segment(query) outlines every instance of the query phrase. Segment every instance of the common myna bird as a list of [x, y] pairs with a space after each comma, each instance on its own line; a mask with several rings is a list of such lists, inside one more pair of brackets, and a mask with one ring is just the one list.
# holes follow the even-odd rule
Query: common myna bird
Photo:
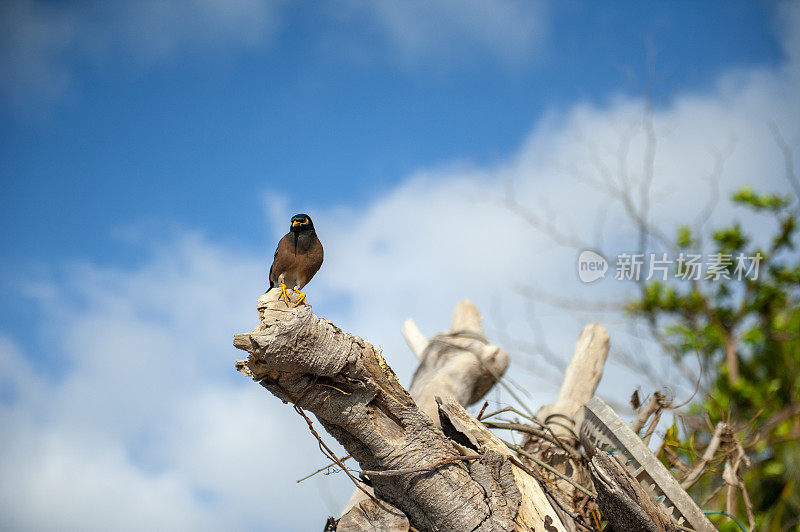
[[298, 214], [292, 217], [289, 232], [279, 241], [269, 275], [270, 289], [280, 285], [280, 290], [279, 300], [282, 296], [288, 304], [290, 299], [287, 290], [287, 286], [300, 295], [295, 306], [305, 301], [306, 295], [300, 291], [312, 278], [322, 265], [323, 259], [323, 247], [316, 233], [311, 218], [305, 214]]

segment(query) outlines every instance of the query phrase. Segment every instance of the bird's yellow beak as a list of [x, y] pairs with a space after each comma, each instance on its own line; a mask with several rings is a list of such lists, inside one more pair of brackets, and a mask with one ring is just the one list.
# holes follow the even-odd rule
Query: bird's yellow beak
[[292, 223], [292, 227], [296, 227], [297, 226], [302, 225], [302, 223], [298, 221], [293, 221]]

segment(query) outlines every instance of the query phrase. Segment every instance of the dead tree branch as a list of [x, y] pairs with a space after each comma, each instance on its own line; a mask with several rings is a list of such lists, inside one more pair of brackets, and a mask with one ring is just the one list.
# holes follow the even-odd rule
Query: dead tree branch
[[[322, 425], [358, 462], [363, 470], [382, 471], [434, 466], [464, 454], [420, 408], [400, 383], [379, 352], [369, 343], [343, 331], [330, 322], [316, 317], [309, 307], [290, 307], [277, 300], [277, 289], [259, 299], [260, 323], [252, 333], [234, 335], [234, 346], [249, 352], [248, 359], [236, 363], [238, 369], [258, 382], [279, 398], [314, 414]], [[459, 459], [430, 471], [370, 477], [376, 496], [394, 505], [406, 514], [412, 526], [421, 530], [534, 530], [538, 532], [564, 531], [563, 527], [547, 499], [529, 496], [540, 486], [524, 473], [516, 474], [508, 456], [512, 452], [500, 442], [500, 448], [482, 446], [477, 450], [483, 457], [468, 464]], [[489, 432], [466, 413], [461, 424], [471, 419], [484, 431]], [[448, 405], [455, 409], [459, 405], [451, 400]]]
[[[509, 357], [504, 351], [490, 344], [484, 334], [478, 309], [471, 301], [463, 300], [455, 307], [449, 332], [441, 333], [429, 339], [424, 336], [412, 319], [407, 319], [402, 328], [403, 334], [411, 349], [420, 362], [412, 380], [409, 392], [419, 407], [435, 424], [439, 424], [437, 396], [452, 397], [464, 406], [478, 402], [504, 374], [509, 364]], [[386, 511], [385, 503], [378, 507], [362, 493], [357, 490], [348, 502], [339, 523], [339, 532], [358, 532], [368, 530], [393, 528], [399, 530], [408, 530], [408, 523], [397, 517], [400, 511]]]

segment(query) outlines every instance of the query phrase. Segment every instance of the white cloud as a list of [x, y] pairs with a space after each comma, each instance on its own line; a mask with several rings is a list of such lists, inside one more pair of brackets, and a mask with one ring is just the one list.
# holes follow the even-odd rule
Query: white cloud
[[197, 50], [212, 54], [233, 49], [251, 49], [264, 45], [272, 37], [277, 25], [277, 10], [282, 0], [144, 0], [133, 2], [89, 2], [53, 3], [40, 0], [9, 0], [0, 7], [0, 95], [18, 104], [29, 101], [31, 93], [37, 98], [52, 101], [60, 98], [73, 82], [73, 69], [87, 60], [101, 66], [112, 52], [119, 54], [123, 61], [145, 66], [170, 60], [181, 52]]
[[[25, 353], [8, 337], [0, 336], [0, 479], [0, 527], [12, 529], [242, 529], [306, 530], [321, 526], [326, 515], [343, 505], [352, 490], [343, 477], [325, 478], [319, 493], [314, 480], [298, 485], [293, 481], [323, 463], [300, 418], [266, 392], [233, 372], [232, 361], [242, 355], [230, 347], [231, 335], [255, 326], [254, 302], [265, 286], [271, 249], [256, 257], [188, 233], [164, 241], [141, 267], [126, 270], [88, 264], [71, 267], [63, 284], [44, 283], [34, 291], [42, 309], [41, 343], [54, 346], [51, 355], [64, 369], [56, 378], [32, 366], [33, 353]], [[608, 280], [589, 286], [580, 284], [574, 270], [575, 250], [557, 247], [489, 197], [502, 197], [503, 181], [514, 180], [517, 200], [588, 240], [595, 236], [599, 213], [605, 212], [604, 239], [621, 249], [630, 244], [629, 225], [605, 197], [573, 180], [568, 168], [588, 173], [593, 167], [586, 141], [591, 141], [606, 164], [615, 165], [620, 137], [639, 117], [640, 100], [621, 98], [606, 107], [580, 105], [544, 118], [506, 161], [491, 167], [452, 165], [420, 171], [382, 197], [356, 208], [339, 207], [311, 213], [326, 248], [326, 262], [307, 292], [315, 312], [383, 347], [388, 361], [408, 383], [414, 362], [398, 331], [403, 319], [411, 315], [428, 335], [447, 327], [452, 306], [463, 297], [473, 298], [486, 315], [497, 317], [501, 308], [512, 336], [531, 337], [514, 284], [529, 281], [556, 293], [594, 299], [625, 296], [625, 286]], [[776, 68], [730, 72], [708, 93], [681, 95], [654, 116], [658, 142], [653, 220], [668, 232], [695, 213], [707, 197], [701, 176], [713, 167], [712, 147], [724, 148], [732, 134], [737, 140], [722, 179], [723, 192], [747, 183], [766, 190], [784, 190], [782, 160], [767, 125], [774, 120], [788, 139], [800, 139], [796, 37], [786, 39], [788, 63]], [[539, 306], [543, 329], [558, 351], [567, 356], [585, 319]], [[511, 372], [530, 392], [532, 406], [554, 398], [523, 366], [551, 372], [541, 359], [514, 356]], [[651, 386], [641, 377], [610, 363], [600, 392], [620, 399], [638, 385]], [[613, 348], [639, 346], [626, 327], [601, 317], [612, 329]], [[283, 198], [267, 197], [270, 219], [286, 220], [289, 206]], [[627, 152], [631, 172], [639, 172], [643, 146], [638, 135]], [[722, 202], [717, 221], [742, 215]], [[491, 318], [486, 321], [493, 339], [497, 338]], [[665, 364], [667, 379], [675, 373]]]
[[343, 0], [338, 5], [347, 16], [355, 16], [360, 23], [384, 36], [405, 61], [417, 63], [443, 59], [461, 62], [469, 60], [470, 55], [476, 52], [486, 52], [506, 62], [514, 63], [537, 56], [541, 51], [548, 29], [546, 8], [543, 2], [522, 0], [502, 0], [491, 2], [479, 0], [437, 0], [433, 1], [415, 0]]
[[[634, 252], [632, 226], [612, 200], [574, 179], [573, 171], [584, 176], [596, 174], [590, 143], [595, 145], [600, 158], [612, 169], [616, 167], [620, 138], [641, 120], [642, 101], [620, 97], [609, 107], [577, 105], [565, 113], [553, 113], [540, 122], [513, 157], [495, 167], [446, 167], [419, 172], [386, 196], [348, 212], [312, 213], [326, 249], [326, 262], [313, 289], [319, 310], [327, 309], [329, 296], [334, 301], [344, 292], [349, 296], [350, 311], [337, 317], [344, 327], [384, 344], [389, 360], [409, 378], [413, 361], [405, 355], [391, 355], [404, 350], [397, 325], [411, 315], [428, 334], [445, 327], [451, 307], [462, 297], [472, 298], [489, 314], [499, 299], [512, 321], [509, 329], [519, 337], [531, 337], [514, 285], [524, 282], [566, 297], [619, 300], [632, 295], [631, 287], [609, 281], [589, 286], [580, 283], [575, 272], [576, 250], [558, 246], [502, 206], [504, 182], [516, 182], [516, 199], [562, 229], [593, 243], [599, 219], [605, 219], [603, 235], [611, 250]], [[773, 71], [734, 72], [720, 79], [717, 87], [708, 93], [683, 95], [654, 115], [658, 142], [652, 220], [667, 234], [673, 234], [678, 224], [694, 219], [711, 194], [704, 177], [714, 169], [714, 153], [736, 140], [721, 180], [722, 199], [715, 218], [718, 222], [747, 215], [726, 200], [730, 191], [747, 183], [764, 190], [788, 191], [783, 175], [783, 160], [768, 126], [774, 120], [788, 139], [800, 137], [800, 104], [789, 96], [800, 88], [794, 62]], [[540, 307], [545, 330], [561, 352], [568, 355], [582, 323], [548, 307]], [[640, 129], [632, 141], [626, 158], [633, 180], [641, 171], [644, 136]], [[625, 330], [617, 328], [615, 348], [624, 345]], [[766, 228], [765, 221], [755, 218], [748, 226], [757, 230]]]
[[184, 234], [153, 250], [153, 257], [142, 267], [131, 271], [88, 265], [72, 266], [65, 284], [35, 290], [43, 312], [42, 342], [53, 347], [48, 358], [64, 370], [55, 378], [40, 376], [28, 360], [45, 360], [41, 357], [28, 358], [8, 337], [0, 336], [0, 381], [4, 392], [0, 400], [0, 478], [0, 528], [48, 530], [245, 530], [252, 529], [299, 530], [316, 527], [330, 510], [321, 504], [316, 514], [303, 511], [303, 496], [314, 482], [298, 485], [294, 481], [324, 462], [300, 417], [233, 370], [233, 361], [243, 355], [231, 346], [232, 333], [251, 329], [258, 321], [251, 299], [264, 289], [266, 257], [252, 257], [210, 243], [192, 234]]
[[188, 530], [213, 530], [212, 522], [220, 523], [209, 510], [192, 499], [192, 494], [184, 479], [174, 472], [151, 475], [132, 464], [126, 455], [126, 449], [115, 439], [99, 437], [85, 431], [38, 426], [19, 412], [10, 413], [7, 408], [0, 408], [4, 434], [0, 439], [3, 451], [0, 461], [4, 481], [0, 486], [3, 502], [3, 528], [11, 530]]

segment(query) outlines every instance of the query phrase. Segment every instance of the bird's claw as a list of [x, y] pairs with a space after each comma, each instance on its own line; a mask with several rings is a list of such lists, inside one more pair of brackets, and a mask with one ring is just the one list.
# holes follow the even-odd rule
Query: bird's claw
[[306, 303], [305, 304], [306, 294], [298, 290], [293, 291], [298, 294], [299, 294], [299, 296], [294, 306], [296, 307], [300, 305], [302, 303], [309, 307], [311, 307], [312, 306]]
[[282, 283], [280, 286], [280, 292], [278, 298], [279, 301], [283, 298], [287, 305], [289, 304], [290, 300], [286, 285]]

